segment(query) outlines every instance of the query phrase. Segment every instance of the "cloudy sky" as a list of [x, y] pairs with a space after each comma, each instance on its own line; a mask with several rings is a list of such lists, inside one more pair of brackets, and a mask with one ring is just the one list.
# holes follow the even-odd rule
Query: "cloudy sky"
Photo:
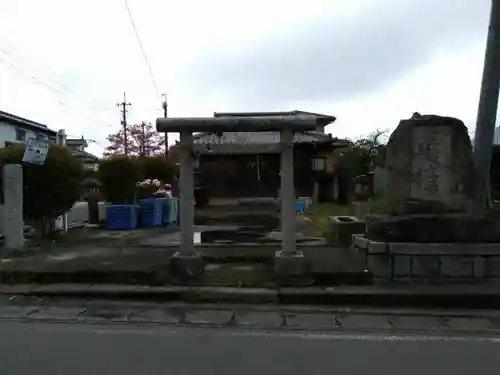
[[152, 121], [161, 114], [161, 93], [168, 92], [170, 116], [211, 116], [214, 111], [266, 111], [298, 109], [336, 115], [338, 120], [326, 130], [335, 136], [355, 138], [377, 129], [393, 129], [401, 118], [407, 118], [415, 111], [460, 117], [473, 131], [477, 108], [489, 13], [490, 0], [254, 0], [250, 1], [210, 0], [127, 0], [152, 70], [154, 83], [142, 54], [124, 0], [0, 0], [0, 109], [44, 123], [53, 129], [65, 128], [70, 136], [83, 136], [96, 141], [89, 150], [99, 154], [106, 145], [105, 136], [119, 128], [119, 114], [116, 103], [122, 100], [124, 90], [130, 103], [129, 122]]

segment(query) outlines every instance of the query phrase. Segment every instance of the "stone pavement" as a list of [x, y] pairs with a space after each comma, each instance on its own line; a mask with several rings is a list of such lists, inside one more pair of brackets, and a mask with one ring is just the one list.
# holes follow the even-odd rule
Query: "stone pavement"
[[39, 298], [18, 296], [0, 297], [0, 321], [39, 321], [52, 322], [158, 324], [186, 326], [219, 327], [226, 327], [252, 329], [279, 330], [344, 331], [423, 332], [444, 335], [484, 333], [491, 335], [500, 335], [500, 310], [476, 311], [455, 310], [451, 311], [432, 310], [353, 308], [343, 307], [331, 308], [302, 305], [279, 306], [271, 304], [262, 306], [222, 304], [150, 303], [131, 301], [113, 301], [85, 299]]

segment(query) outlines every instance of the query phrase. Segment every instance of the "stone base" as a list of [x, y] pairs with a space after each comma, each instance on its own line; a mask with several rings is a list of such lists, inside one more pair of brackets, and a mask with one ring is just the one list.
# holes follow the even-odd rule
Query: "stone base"
[[198, 252], [191, 253], [175, 252], [172, 256], [170, 266], [171, 264], [171, 269], [174, 274], [180, 277], [187, 278], [196, 278], [200, 276], [203, 272], [204, 267], [202, 255]]
[[395, 216], [385, 215], [371, 215], [366, 218], [366, 233], [365, 237], [371, 240], [387, 242], [402, 242], [406, 243], [410, 242], [421, 243], [500, 243], [500, 221], [489, 217], [478, 216], [474, 216], [466, 214], [418, 214], [413, 215], [399, 215]]
[[500, 243], [450, 243], [384, 242], [374, 241], [358, 236], [353, 240], [353, 245], [357, 251], [364, 252], [368, 270], [373, 273], [375, 278], [396, 281], [405, 281], [426, 280], [439, 282], [483, 280], [500, 279]]
[[307, 274], [307, 269], [306, 260], [303, 251], [297, 251], [290, 253], [282, 250], [275, 252], [274, 261], [274, 272], [276, 276], [299, 276]]

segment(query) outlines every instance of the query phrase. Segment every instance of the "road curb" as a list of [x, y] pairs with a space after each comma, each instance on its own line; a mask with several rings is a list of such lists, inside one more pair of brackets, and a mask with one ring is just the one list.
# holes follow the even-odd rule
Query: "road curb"
[[158, 287], [126, 285], [57, 284], [33, 285], [17, 284], [19, 285], [3, 285], [0, 289], [0, 295], [19, 295], [45, 297], [86, 297], [112, 299], [123, 299], [169, 301], [180, 301], [192, 303], [219, 303], [264, 304], [268, 303], [342, 306], [354, 306], [417, 307], [477, 309], [500, 309], [500, 287], [488, 288], [483, 286], [465, 287], [400, 287], [396, 288], [370, 287], [334, 287], [328, 288], [314, 287], [270, 289], [262, 288], [252, 288], [170, 286]]

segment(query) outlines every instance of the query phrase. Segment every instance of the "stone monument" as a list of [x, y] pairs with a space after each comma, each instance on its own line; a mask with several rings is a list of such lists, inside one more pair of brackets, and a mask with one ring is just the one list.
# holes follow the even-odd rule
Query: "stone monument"
[[406, 213], [415, 212], [436, 213], [459, 212], [466, 211], [472, 197], [474, 173], [471, 142], [466, 128], [462, 121], [454, 118], [428, 115], [413, 118], [409, 120], [403, 120], [392, 134], [386, 147], [385, 169], [387, 170], [387, 181], [388, 195], [394, 200], [396, 212]]
[[24, 245], [24, 231], [23, 208], [23, 170], [22, 165], [16, 164], [8, 164], [3, 167], [3, 194], [4, 198], [3, 217], [0, 218], [3, 222], [2, 228], [5, 239], [5, 250], [20, 250]]
[[[471, 142], [464, 123], [456, 118], [415, 114], [410, 119], [401, 121], [391, 136], [386, 147], [385, 166], [387, 182], [386, 189], [390, 201], [387, 214], [381, 215], [369, 215], [366, 219], [366, 232], [362, 239], [356, 237], [354, 245], [367, 250], [368, 264], [376, 276], [390, 278], [417, 278], [432, 279], [444, 277], [485, 277], [486, 264], [490, 257], [500, 256], [500, 223], [490, 218], [474, 216], [468, 213], [472, 204], [474, 173]], [[462, 263], [466, 257], [468, 262]]]

